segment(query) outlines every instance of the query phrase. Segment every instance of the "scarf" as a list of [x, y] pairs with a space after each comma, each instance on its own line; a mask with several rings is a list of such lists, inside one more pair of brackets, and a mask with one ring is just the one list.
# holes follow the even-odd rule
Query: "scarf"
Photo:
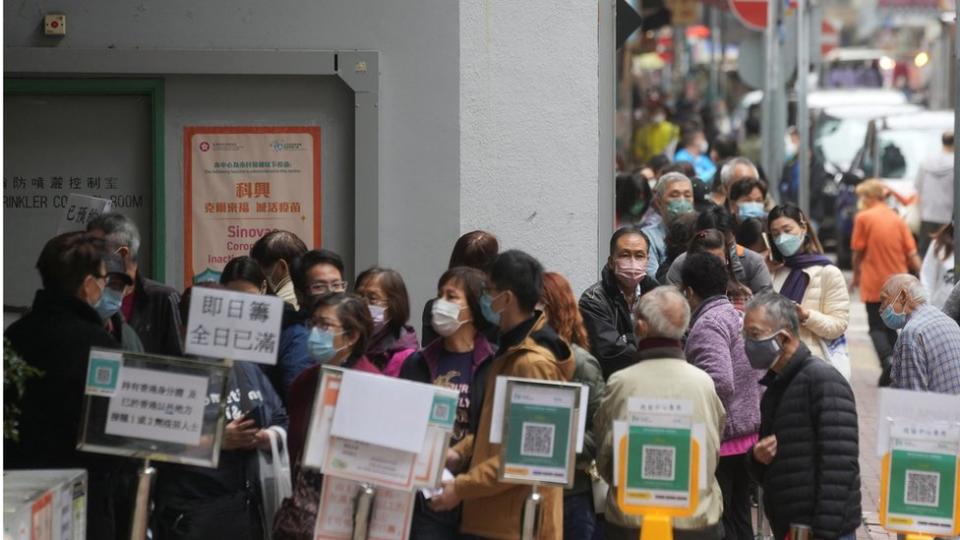
[[797, 303], [801, 303], [810, 279], [802, 270], [814, 266], [824, 266], [833, 264], [831, 260], [822, 254], [799, 254], [785, 258], [785, 264], [791, 270], [784, 283], [780, 291], [781, 295]]

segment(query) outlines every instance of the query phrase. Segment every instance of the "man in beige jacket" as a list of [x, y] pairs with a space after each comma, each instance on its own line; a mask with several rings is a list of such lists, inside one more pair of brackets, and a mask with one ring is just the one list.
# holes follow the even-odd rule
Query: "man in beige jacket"
[[604, 529], [606, 539], [637, 539], [643, 518], [625, 515], [617, 505], [613, 477], [613, 421], [627, 419], [629, 398], [685, 399], [693, 403], [693, 422], [705, 424], [706, 441], [702, 441], [702, 451], [706, 452], [706, 490], [700, 490], [698, 507], [690, 518], [673, 518], [674, 536], [677, 540], [718, 540], [723, 537], [721, 491], [715, 478], [720, 440], [726, 414], [709, 375], [686, 362], [680, 340], [687, 328], [690, 318], [690, 307], [675, 287], [659, 287], [641, 297], [636, 309], [637, 363], [612, 375], [608, 381], [603, 400], [594, 420], [596, 439], [600, 445], [597, 457], [599, 473], [611, 486], [605, 511], [606, 523]]

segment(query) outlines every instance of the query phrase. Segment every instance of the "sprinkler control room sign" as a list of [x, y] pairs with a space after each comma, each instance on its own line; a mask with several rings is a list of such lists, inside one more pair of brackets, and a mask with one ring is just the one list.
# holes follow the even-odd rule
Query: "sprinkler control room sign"
[[184, 127], [185, 285], [207, 281], [216, 281], [225, 264], [234, 257], [248, 255], [251, 247], [262, 236], [275, 229], [290, 230], [311, 246], [321, 245], [321, 183], [320, 128], [315, 126], [281, 127]]

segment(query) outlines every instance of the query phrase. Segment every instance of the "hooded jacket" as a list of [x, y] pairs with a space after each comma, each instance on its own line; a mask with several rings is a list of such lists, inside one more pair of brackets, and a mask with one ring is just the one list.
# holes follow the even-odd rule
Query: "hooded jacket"
[[[620, 289], [613, 271], [606, 265], [601, 274], [601, 281], [595, 284], [585, 291], [579, 301], [579, 306], [589, 337], [591, 352], [599, 362], [605, 379], [615, 372], [631, 365], [635, 362], [636, 344], [633, 319], [629, 311], [626, 300]], [[657, 281], [648, 275], [640, 282], [640, 291], [641, 295], [658, 286]]]
[[919, 196], [919, 204], [920, 216], [923, 221], [944, 224], [949, 223], [953, 220], [952, 211], [954, 198], [953, 193], [953, 171], [954, 161], [953, 152], [947, 152], [941, 150], [927, 158], [920, 166], [914, 183]]
[[788, 533], [791, 523], [811, 526], [813, 538], [834, 539], [855, 531], [861, 523], [861, 506], [857, 412], [853, 392], [849, 384], [838, 371], [824, 361], [812, 356], [808, 348], [800, 342], [799, 348], [780, 373], [769, 371], [760, 382], [767, 387], [761, 401], [761, 422], [760, 439], [774, 434], [777, 439], [777, 453], [769, 465], [762, 465], [754, 459], [752, 449], [747, 455], [750, 473], [763, 487], [764, 507], [775, 538], [782, 538]]
[[[487, 538], [513, 540], [520, 538], [521, 515], [524, 503], [531, 490], [529, 486], [498, 482], [498, 473], [500, 466], [500, 445], [489, 443], [496, 377], [508, 376], [568, 382], [573, 376], [575, 364], [571, 350], [546, 322], [542, 313], [536, 312], [533, 317], [512, 330], [502, 335], [500, 352], [490, 365], [477, 429], [454, 447], [469, 467], [455, 478], [456, 493], [463, 498], [461, 532]], [[563, 529], [562, 487], [541, 488], [542, 499], [540, 519], [539, 538], [543, 540], [561, 538]]]

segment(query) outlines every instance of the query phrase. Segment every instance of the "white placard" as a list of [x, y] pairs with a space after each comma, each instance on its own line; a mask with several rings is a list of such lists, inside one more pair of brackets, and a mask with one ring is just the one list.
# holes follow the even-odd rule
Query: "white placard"
[[226, 358], [275, 365], [277, 361], [283, 306], [282, 300], [277, 297], [198, 287], [193, 287], [186, 336], [186, 353], [215, 358]]
[[951, 423], [960, 422], [960, 395], [953, 395], [888, 388], [881, 388], [879, 395], [879, 409], [877, 413], [877, 456], [882, 458], [889, 450], [891, 420], [902, 420], [918, 424], [941, 421]]
[[[495, 383], [493, 408], [492, 412], [490, 437], [489, 443], [496, 444], [502, 444], [503, 420], [506, 397], [506, 385], [508, 380], [529, 380], [526, 379], [502, 376], [498, 376]], [[580, 398], [578, 404], [579, 416], [577, 424], [577, 435], [575, 451], [579, 455], [583, 450], [589, 395], [589, 386], [581, 385]]]
[[205, 377], [179, 374], [147, 369], [124, 367], [122, 383], [109, 403], [105, 430], [106, 434], [196, 446], [200, 441], [208, 382]]
[[112, 202], [109, 200], [75, 193], [71, 193], [68, 197], [64, 212], [58, 224], [57, 235], [68, 232], [79, 231], [85, 231], [88, 223], [98, 217], [102, 214], [110, 212], [112, 208]]
[[[314, 532], [314, 540], [344, 540], [352, 538], [353, 526], [354, 503], [361, 484], [325, 474]], [[414, 493], [376, 487], [367, 538], [371, 540], [405, 540], [409, 537], [410, 527], [414, 506]]]
[[325, 462], [322, 471], [325, 475], [331, 475], [360, 482], [366, 482], [401, 490], [411, 490], [414, 486], [414, 475], [417, 459], [417, 454], [362, 442], [331, 436]]
[[314, 400], [313, 411], [310, 420], [311, 424], [309, 430], [302, 460], [304, 466], [318, 469], [322, 469], [327, 449], [342, 376], [342, 372], [323, 370], [321, 374], [321, 379], [319, 385], [319, 390]]
[[419, 453], [423, 447], [436, 389], [430, 385], [351, 370], [346, 370], [343, 375], [339, 390], [331, 431], [333, 436], [404, 451], [413, 454]]

